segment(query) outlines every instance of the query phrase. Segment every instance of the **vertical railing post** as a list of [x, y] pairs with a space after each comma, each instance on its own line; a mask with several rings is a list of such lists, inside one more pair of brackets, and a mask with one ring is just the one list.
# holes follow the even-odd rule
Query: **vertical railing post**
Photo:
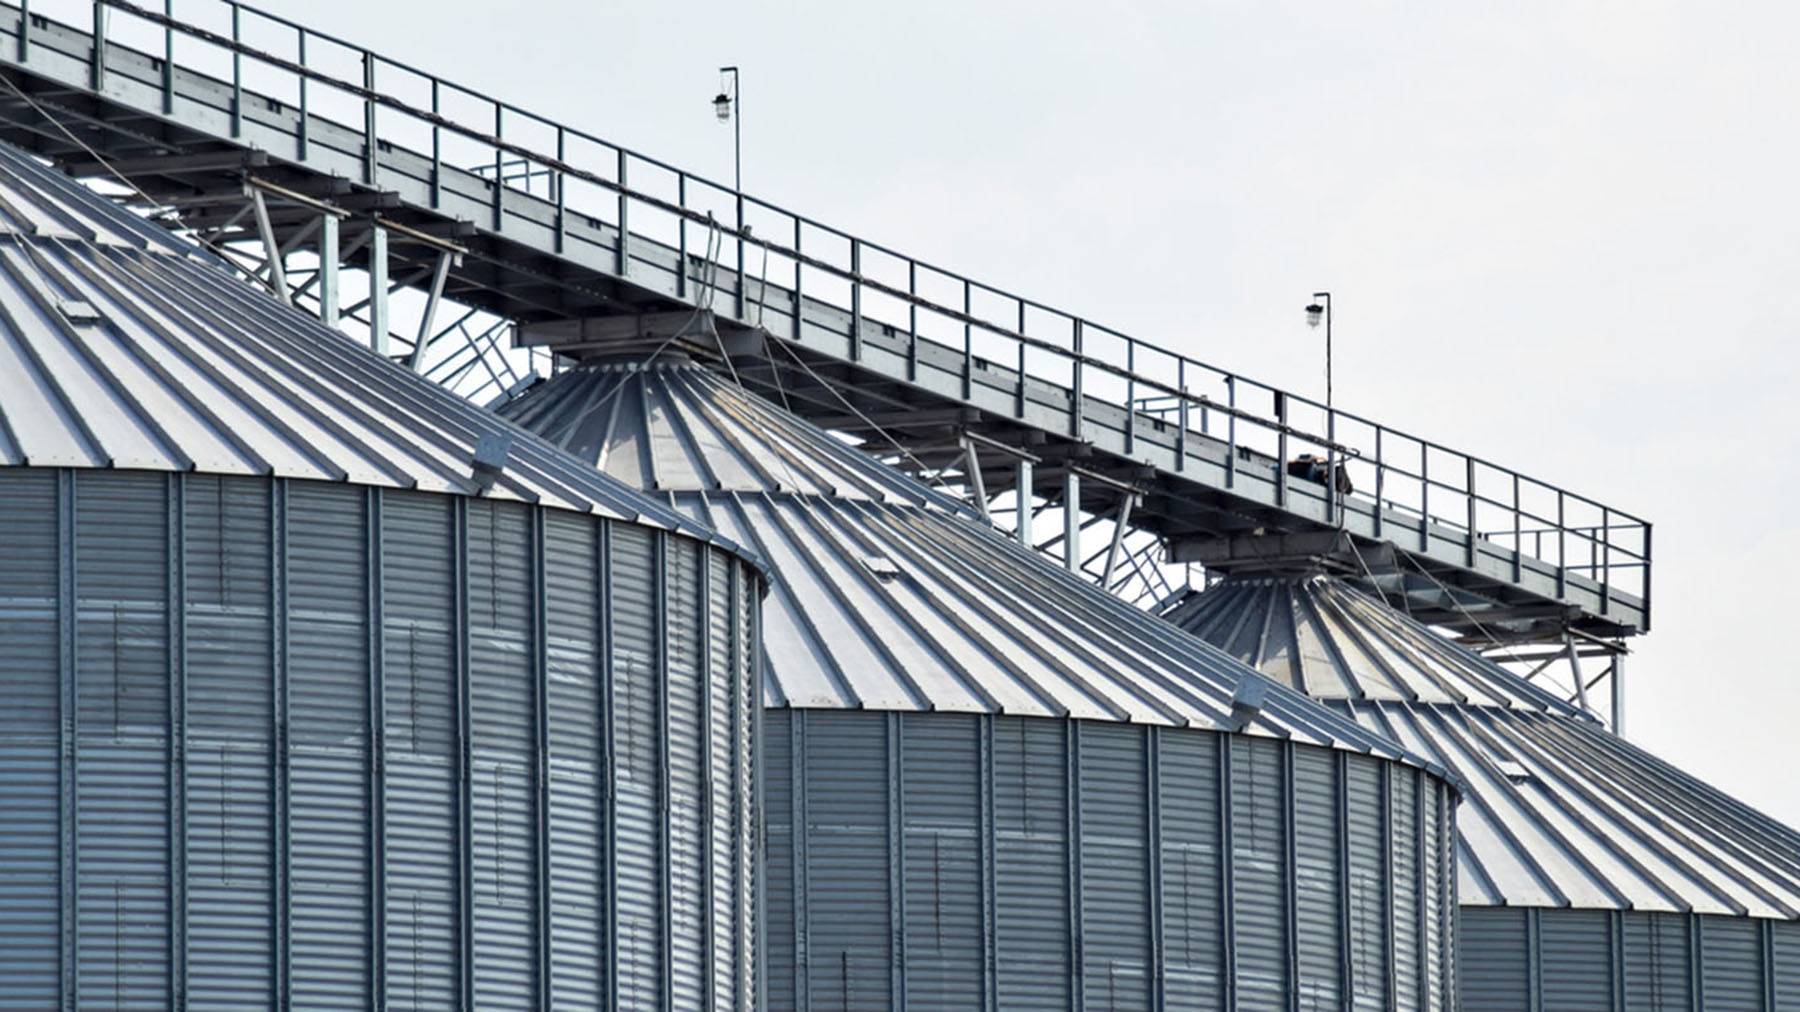
[[804, 300], [802, 283], [803, 273], [803, 252], [802, 245], [803, 223], [801, 218], [795, 216], [793, 229], [795, 257], [793, 292], [793, 308], [792, 331], [793, 339], [797, 342], [801, 341]]
[[375, 185], [377, 181], [377, 116], [374, 96], [376, 87], [376, 55], [366, 49], [362, 55], [364, 75], [364, 157], [363, 174], [365, 184]]
[[18, 24], [17, 47], [17, 59], [20, 64], [28, 64], [30, 37], [31, 18], [29, 0], [20, 0], [19, 5], [20, 12]]
[[[629, 277], [629, 259], [630, 255], [629, 238], [628, 155], [624, 148], [619, 148], [617, 155], [617, 176], [619, 187], [617, 202], [617, 222], [618, 230], [616, 272], [621, 278]], [[742, 276], [740, 271], [738, 299], [738, 319], [743, 318], [743, 305]]]
[[1476, 550], [1477, 499], [1475, 486], [1476, 468], [1474, 458], [1465, 456], [1466, 533], [1465, 550], [1465, 565], [1471, 569], [1475, 568]]
[[1382, 537], [1386, 465], [1383, 458], [1383, 429], [1377, 424], [1374, 428], [1374, 459], [1375, 477], [1374, 500], [1372, 515], [1372, 536], [1378, 539]]
[[1611, 566], [1610, 509], [1602, 504], [1601, 511], [1601, 538], [1600, 549], [1601, 555], [1599, 577], [1601, 588], [1601, 599], [1600, 612], [1603, 616], [1609, 614], [1611, 591]]
[[[298, 80], [298, 118], [296, 140], [296, 159], [304, 163], [309, 154], [309, 77], [302, 73]], [[307, 66], [307, 43], [308, 31], [300, 28], [297, 43], [297, 58], [302, 67]]]
[[918, 370], [918, 322], [917, 263], [909, 258], [908, 263], [908, 346], [907, 377], [909, 382], [917, 381]]
[[972, 303], [971, 283], [965, 278], [962, 283], [963, 343], [963, 352], [961, 386], [961, 396], [966, 401], [972, 398], [972, 372], [973, 366], [972, 343], [972, 327], [969, 321]]
[[1238, 457], [1236, 435], [1237, 426], [1235, 376], [1227, 375], [1223, 378], [1227, 388], [1228, 413], [1227, 418], [1227, 445], [1228, 455], [1225, 487], [1234, 489]]
[[[1178, 428], [1176, 436], [1176, 471], [1180, 473], [1185, 471], [1187, 438], [1189, 425], [1189, 407], [1187, 377], [1187, 367], [1188, 361], [1185, 357], [1177, 360], [1177, 412]], [[1201, 422], [1205, 423], [1204, 408]]]
[[1022, 338], [1016, 342], [1017, 350], [1016, 361], [1017, 379], [1015, 397], [1014, 417], [1021, 421], [1025, 418], [1027, 399], [1026, 373], [1027, 367], [1027, 343], [1022, 339], [1026, 329], [1026, 302], [1022, 299], [1016, 299], [1016, 331]]
[[[505, 187], [505, 152], [502, 143], [504, 136], [504, 106], [498, 102], [494, 102], [494, 135], [497, 142], [495, 146], [493, 167], [492, 228], [497, 232], [503, 231], [503, 195]], [[529, 164], [523, 167], [529, 172]]]
[[[106, 36], [107, 5], [101, 0], [94, 0], [92, 10], [92, 47], [90, 57], [90, 85], [93, 91], [100, 92], [104, 90], [106, 67], [105, 53], [107, 45]], [[236, 9], [235, 4], [233, 8], [235, 21]]]
[[430, 205], [435, 210], [441, 204], [442, 184], [442, 167], [441, 128], [437, 121], [440, 111], [440, 80], [433, 76], [430, 89], [433, 123], [431, 129], [431, 151], [432, 165], [430, 185]]
[[1557, 492], [1556, 520], [1557, 556], [1556, 594], [1559, 599], [1566, 598], [1567, 561], [1565, 513], [1565, 493], [1559, 488]]
[[241, 6], [235, 2], [231, 2], [231, 28], [233, 44], [232, 65], [231, 137], [241, 137], [243, 117], [242, 61], [242, 51], [237, 47], [241, 42]]
[[1419, 540], [1419, 551], [1428, 555], [1430, 546], [1429, 537], [1429, 528], [1431, 517], [1429, 503], [1431, 484], [1429, 477], [1429, 447], [1422, 439], [1419, 443], [1420, 451], [1420, 469], [1419, 474], [1421, 502], [1418, 526]]
[[862, 298], [861, 243], [856, 237], [850, 237], [850, 271], [851, 293], [850, 320], [850, 358], [852, 362], [860, 362], [862, 357]]
[[1285, 507], [1287, 502], [1288, 482], [1287, 461], [1289, 456], [1286, 395], [1278, 390], [1273, 392], [1273, 404], [1277, 427], [1276, 494], [1276, 505]]
[[[677, 297], [688, 298], [691, 266], [689, 260], [689, 220], [685, 213], [678, 217], [678, 252]], [[684, 212], [687, 208], [687, 176], [685, 172], [677, 172], [677, 204]], [[561, 131], [559, 127], [559, 161], [561, 158]], [[561, 199], [559, 195], [558, 211], [559, 223], [561, 218]]]
[[1513, 472], [1511, 477], [1512, 495], [1513, 545], [1512, 580], [1516, 585], [1522, 578], [1522, 563], [1523, 549], [1521, 533], [1522, 524], [1521, 482], [1519, 473]]
[[1079, 440], [1083, 439], [1085, 399], [1084, 388], [1084, 325], [1082, 319], [1073, 319], [1072, 324], [1072, 358], [1073, 379], [1070, 408], [1071, 412], [1071, 437]]
[[1136, 341], [1127, 339], [1126, 344], [1126, 382], [1124, 451], [1128, 456], [1135, 452], [1136, 422], [1138, 414], [1136, 391], [1135, 355]]
[[[164, 38], [162, 71], [161, 75], [162, 97], [162, 111], [165, 116], [173, 113], [174, 79], [174, 62], [173, 41], [174, 31], [171, 23], [173, 19], [173, 0], [164, 0], [164, 15], [166, 20], [163, 29]], [[303, 75], [300, 79], [303, 88], [305, 79]]]
[[[556, 133], [556, 157], [559, 166], [551, 176], [554, 188], [555, 222], [554, 250], [560, 254], [566, 250], [566, 176], [561, 166], [566, 165], [566, 129], [559, 124]], [[681, 265], [678, 275], [678, 294], [685, 296], [687, 277], [687, 220], [684, 215], [680, 220]], [[678, 177], [678, 203], [685, 208], [686, 194], [685, 186], [686, 178], [684, 173]]]

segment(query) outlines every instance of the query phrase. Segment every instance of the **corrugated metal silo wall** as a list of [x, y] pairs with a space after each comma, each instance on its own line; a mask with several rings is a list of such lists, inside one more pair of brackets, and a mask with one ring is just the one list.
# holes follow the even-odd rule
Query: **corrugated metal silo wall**
[[1291, 1009], [1451, 1009], [1454, 899], [1452, 794], [1442, 782], [1414, 768], [1363, 756], [1263, 738], [1195, 730], [982, 715], [772, 709], [765, 716], [768, 993], [771, 1008], [800, 1010]]
[[1547, 1012], [1609, 1012], [1614, 1009], [1725, 1012], [1764, 1012], [1800, 1009], [1800, 923], [1715, 915], [1621, 911], [1474, 907], [1461, 910], [1460, 954], [1462, 1002], [1466, 1012], [1496, 1012], [1526, 1009]]
[[39, 469], [0, 471], [0, 525], [8, 547], [0, 581], [0, 1008], [132, 1009], [595, 1008], [616, 992], [620, 1009], [754, 1008], [755, 734], [755, 574], [740, 561], [682, 536], [514, 503], [264, 479]]

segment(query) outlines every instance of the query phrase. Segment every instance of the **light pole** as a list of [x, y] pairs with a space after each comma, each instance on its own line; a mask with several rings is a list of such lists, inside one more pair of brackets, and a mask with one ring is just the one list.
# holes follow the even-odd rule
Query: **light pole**
[[1323, 318], [1325, 333], [1326, 393], [1327, 427], [1327, 457], [1326, 478], [1331, 517], [1341, 526], [1343, 520], [1338, 495], [1338, 479], [1336, 464], [1335, 412], [1333, 406], [1331, 293], [1327, 291], [1313, 293], [1313, 302], [1305, 307], [1308, 327], [1317, 327]]
[[[743, 240], [744, 218], [744, 200], [741, 182], [741, 99], [738, 67], [734, 66], [721, 67], [721, 90], [712, 102], [719, 122], [732, 122], [734, 130], [734, 177], [735, 229], [737, 233], [736, 296], [736, 315], [741, 319], [744, 313], [744, 249]], [[726, 75], [729, 75], [729, 91], [726, 87]]]

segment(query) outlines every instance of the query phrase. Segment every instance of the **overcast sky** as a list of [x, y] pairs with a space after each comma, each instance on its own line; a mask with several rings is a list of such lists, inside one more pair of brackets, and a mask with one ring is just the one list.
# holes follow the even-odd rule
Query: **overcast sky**
[[741, 65], [745, 189], [851, 232], [1261, 381], [1323, 396], [1319, 333], [1305, 329], [1300, 308], [1316, 288], [1334, 292], [1338, 406], [1589, 495], [1656, 523], [1655, 632], [1636, 641], [1628, 665], [1630, 738], [1790, 824], [1800, 825], [1800, 688], [1783, 631], [1800, 613], [1792, 566], [1800, 547], [1795, 330], [1800, 158], [1800, 69], [1792, 54], [1800, 8], [1776, 3], [1203, 3], [636, 3], [266, 0], [263, 6], [694, 171], [729, 179], [732, 135], [710, 113], [721, 64]]

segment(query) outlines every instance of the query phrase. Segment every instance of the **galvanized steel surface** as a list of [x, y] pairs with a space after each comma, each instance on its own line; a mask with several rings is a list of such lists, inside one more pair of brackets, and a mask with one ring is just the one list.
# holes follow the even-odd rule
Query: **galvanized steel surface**
[[[0, 1008], [540, 1008], [547, 1004], [645, 1009], [755, 1007], [757, 819], [754, 764], [757, 573], [709, 531], [246, 287], [217, 264], [67, 179], [0, 148], [0, 593]], [[511, 439], [510, 457], [490, 490], [472, 480], [470, 456], [485, 435]]]
[[[311, 318], [256, 292], [187, 244], [11, 148], [0, 144], [0, 464], [267, 475], [510, 499], [566, 508], [710, 537], [710, 533], [404, 369], [387, 362]], [[471, 457], [485, 434], [511, 439], [509, 461], [488, 490], [472, 476]]]
[[758, 819], [751, 759], [760, 713], [754, 695], [756, 573], [739, 559], [680, 535], [524, 504], [319, 482], [84, 469], [0, 468], [0, 524], [9, 546], [0, 592], [0, 1008], [483, 1008], [735, 1009], [756, 1007]]
[[766, 703], [773, 707], [971, 712], [1230, 729], [1417, 762], [1384, 739], [1287, 689], [1269, 684], [1259, 706], [1232, 711], [1235, 691], [1258, 678], [1249, 670], [971, 520], [967, 509], [689, 361], [587, 365], [554, 377], [501, 410], [612, 473], [665, 495], [669, 503], [760, 554], [771, 570], [771, 593], [765, 608]]
[[1454, 1008], [1453, 792], [1444, 782], [1417, 769], [1360, 755], [1256, 737], [1177, 728], [987, 715], [794, 709], [765, 716], [769, 1007], [796, 1010], [1052, 1010]]
[[1460, 895], [1463, 904], [1699, 913], [1793, 920], [1800, 917], [1800, 835], [1605, 730], [1593, 719], [1328, 576], [1228, 580], [1180, 605], [1170, 617], [1271, 676], [1316, 691], [1328, 704], [1447, 768], [1466, 788], [1458, 815]]
[[1708, 915], [1619, 911], [1471, 908], [1461, 911], [1458, 944], [1462, 971], [1461, 1006], [1465, 1012], [1516, 1012], [1523, 1009], [1563, 1012], [1622, 1009], [1636, 1010], [1770, 1012], [1800, 1009], [1800, 923]]

